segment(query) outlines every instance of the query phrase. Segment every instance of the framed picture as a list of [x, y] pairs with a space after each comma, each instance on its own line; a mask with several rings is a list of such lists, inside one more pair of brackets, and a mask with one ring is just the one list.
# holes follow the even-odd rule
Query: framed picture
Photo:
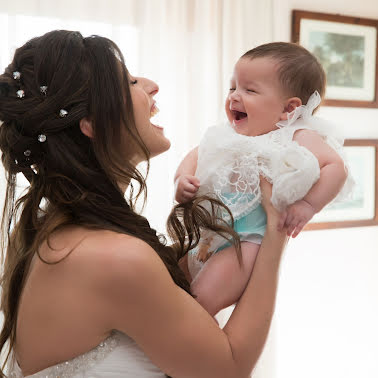
[[355, 185], [350, 198], [346, 201], [338, 203], [331, 203], [320, 212], [316, 214], [310, 223], [306, 226], [305, 230], [311, 230], [348, 227], [356, 227], [378, 225], [378, 154], [377, 150], [378, 146], [378, 140], [345, 140], [345, 152], [349, 163], [350, 173], [355, 181]]
[[294, 10], [292, 24], [292, 41], [305, 47], [315, 55], [323, 66], [327, 76], [327, 84], [324, 105], [329, 106], [350, 107], [378, 107], [378, 53], [377, 42], [378, 20], [359, 18], [328, 14]]

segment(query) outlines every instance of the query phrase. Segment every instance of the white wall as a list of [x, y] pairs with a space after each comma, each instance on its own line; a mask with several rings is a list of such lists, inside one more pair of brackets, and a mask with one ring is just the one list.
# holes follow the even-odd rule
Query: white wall
[[[297, 239], [290, 242], [282, 268], [275, 323], [274, 348], [275, 373], [268, 377], [281, 378], [378, 378], [378, 295], [378, 227], [366, 227], [332, 230], [303, 232]], [[316, 0], [275, 0], [275, 40], [290, 41], [291, 11], [296, 9], [378, 19], [378, 2], [374, 0]], [[323, 107], [318, 115], [338, 122], [344, 131], [346, 138], [378, 138], [378, 109]]]

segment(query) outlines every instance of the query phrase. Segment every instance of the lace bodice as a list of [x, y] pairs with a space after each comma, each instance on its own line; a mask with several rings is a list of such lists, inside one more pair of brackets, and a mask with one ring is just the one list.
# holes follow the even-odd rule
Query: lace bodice
[[[148, 358], [132, 339], [120, 332], [114, 332], [112, 335], [101, 343], [95, 348], [88, 352], [73, 359], [48, 368], [27, 377], [32, 378], [101, 378], [117, 378], [121, 377], [128, 378], [164, 378], [165, 376]], [[9, 377], [16, 378], [23, 378], [22, 372], [15, 361], [10, 370]]]
[[[347, 165], [343, 151], [343, 140], [334, 134], [335, 127], [325, 120], [308, 115], [305, 105], [289, 115], [288, 121], [282, 121], [277, 124], [278, 129], [263, 135], [253, 137], [241, 135], [235, 132], [231, 125], [227, 123], [211, 127], [207, 130], [199, 146], [196, 175], [201, 183], [198, 195], [211, 195], [221, 200], [231, 210], [234, 220], [239, 219], [255, 209], [261, 202], [260, 175], [264, 176], [272, 185], [272, 203], [280, 212], [289, 205], [304, 197], [320, 177], [320, 167], [317, 159], [310, 151], [293, 140], [294, 133], [298, 130], [305, 129], [316, 131], [344, 160]], [[334, 201], [342, 201], [350, 194], [353, 186], [353, 180], [349, 174], [345, 185]], [[210, 247], [213, 251], [224, 242], [223, 238], [214, 234], [210, 231], [206, 230], [202, 236], [213, 240]], [[311, 107], [317, 106], [318, 98], [313, 95], [316, 101]], [[223, 213], [222, 217], [227, 220], [229, 214]]]
[[239, 219], [257, 207], [261, 201], [260, 180], [259, 175], [265, 176], [273, 185], [272, 203], [280, 211], [304, 196], [318, 179], [320, 174], [320, 170], [318, 162], [314, 155], [308, 150], [292, 140], [291, 130], [285, 129], [280, 129], [260, 136], [252, 137], [237, 134], [230, 125], [226, 124], [209, 128], [204, 137], [199, 147], [198, 159], [196, 175], [202, 184], [197, 195], [213, 194], [230, 208], [235, 219]]

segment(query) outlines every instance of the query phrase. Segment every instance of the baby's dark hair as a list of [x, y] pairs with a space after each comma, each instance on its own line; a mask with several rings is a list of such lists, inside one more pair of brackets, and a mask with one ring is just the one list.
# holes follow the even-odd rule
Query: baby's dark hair
[[278, 62], [278, 74], [280, 82], [285, 93], [291, 97], [295, 96], [301, 99], [303, 104], [307, 104], [309, 97], [317, 90], [322, 98], [324, 97], [326, 82], [326, 75], [321, 65], [315, 56], [306, 49], [298, 44], [285, 42], [274, 42], [261, 45], [246, 52], [241, 58], [253, 59], [258, 58], [271, 58]]

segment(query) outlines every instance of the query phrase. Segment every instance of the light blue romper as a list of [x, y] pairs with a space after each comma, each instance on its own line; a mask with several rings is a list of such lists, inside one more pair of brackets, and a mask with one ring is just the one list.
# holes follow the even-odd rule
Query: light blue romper
[[[263, 237], [266, 229], [267, 219], [265, 211], [262, 205], [260, 203], [257, 208], [248, 213], [244, 216], [238, 219], [234, 223], [234, 230], [239, 234], [241, 241], [247, 241], [254, 242], [260, 244]], [[231, 245], [229, 242], [227, 242], [224, 244], [215, 251], [215, 253], [222, 250], [227, 247]], [[232, 194], [224, 194], [225, 197], [231, 198]], [[250, 193], [248, 196], [252, 196]]]

